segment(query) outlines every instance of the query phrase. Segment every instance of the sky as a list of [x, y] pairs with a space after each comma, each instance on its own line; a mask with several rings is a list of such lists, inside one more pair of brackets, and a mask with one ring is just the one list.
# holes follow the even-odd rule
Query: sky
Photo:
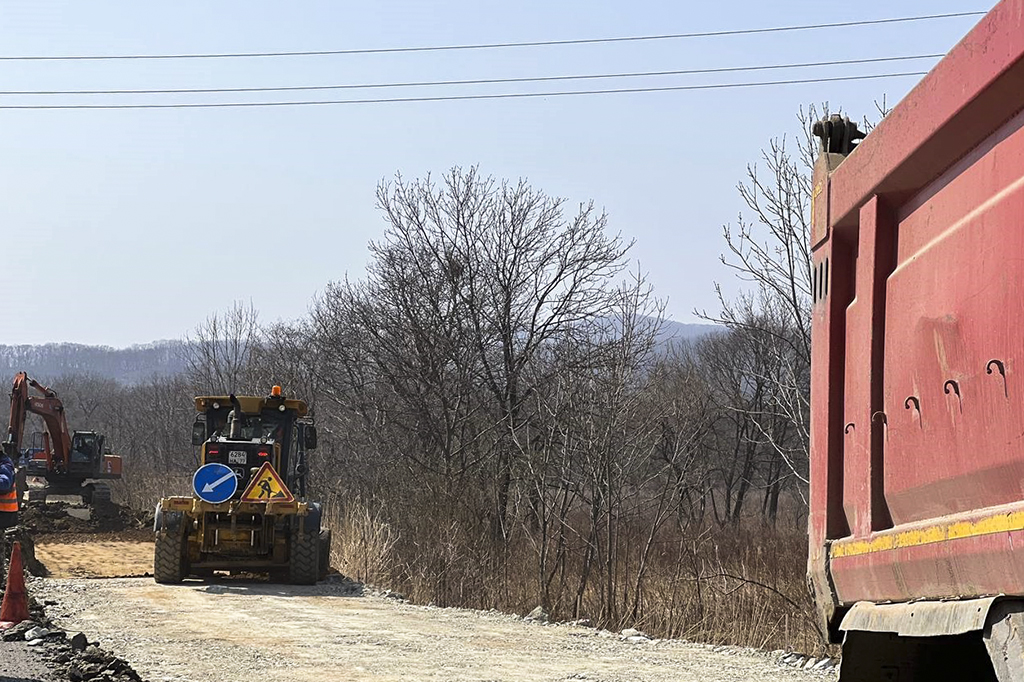
[[[610, 229], [635, 242], [631, 254], [677, 322], [694, 322], [694, 309], [716, 310], [715, 281], [733, 296], [743, 286], [720, 263], [723, 225], [736, 222], [744, 207], [735, 187], [772, 137], [800, 135], [796, 113], [803, 104], [826, 101], [856, 117], [874, 113], [876, 100], [898, 101], [919, 79], [907, 78], [713, 90], [518, 99], [231, 109], [0, 111], [0, 344], [71, 342], [120, 346], [181, 337], [214, 312], [251, 300], [265, 322], [299, 319], [327, 282], [360, 277], [368, 259], [367, 243], [380, 237], [386, 225], [375, 207], [375, 186], [399, 172], [408, 179], [473, 165], [495, 178], [526, 179], [538, 189], [576, 204], [591, 200], [608, 212]], [[824, 23], [991, 9], [992, 0], [912, 0], [844, 4], [789, 0], [724, 2], [569, 0], [558, 1], [405, 0], [280, 2], [183, 0], [167, 3], [59, 0], [0, 0], [0, 56], [205, 53], [355, 49], [614, 37]], [[566, 75], [795, 63], [946, 52], [978, 21], [972, 17], [903, 24], [740, 36], [466, 51], [204, 60], [0, 61], [0, 90], [53, 90], [286, 86]], [[364, 98], [581, 89], [574, 82], [285, 94], [77, 96], [0, 95], [0, 104], [181, 102]], [[780, 72], [698, 75], [584, 82], [583, 89], [741, 82], [927, 70], [935, 60], [904, 63], [829, 67]]]

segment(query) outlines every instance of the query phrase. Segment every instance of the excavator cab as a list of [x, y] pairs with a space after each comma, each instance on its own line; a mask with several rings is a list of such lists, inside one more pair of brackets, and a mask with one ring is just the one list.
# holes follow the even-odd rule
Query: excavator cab
[[104, 437], [93, 432], [89, 431], [84, 432], [75, 431], [72, 438], [71, 463], [71, 469], [78, 465], [86, 465], [91, 467], [92, 463], [100, 458], [103, 452]]

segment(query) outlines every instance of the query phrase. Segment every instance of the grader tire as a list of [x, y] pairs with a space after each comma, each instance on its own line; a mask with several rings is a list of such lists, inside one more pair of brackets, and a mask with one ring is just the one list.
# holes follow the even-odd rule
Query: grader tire
[[168, 584], [181, 583], [188, 574], [185, 552], [186, 538], [182, 530], [161, 530], [156, 533], [154, 560], [154, 578], [157, 583]]
[[304, 585], [315, 585], [319, 576], [319, 550], [320, 546], [319, 537], [319, 532], [301, 532], [296, 528], [292, 534], [288, 570], [288, 579], [291, 584]]

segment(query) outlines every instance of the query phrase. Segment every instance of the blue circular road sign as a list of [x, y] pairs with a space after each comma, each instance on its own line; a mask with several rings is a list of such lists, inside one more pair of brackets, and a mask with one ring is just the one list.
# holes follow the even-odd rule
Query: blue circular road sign
[[203, 466], [196, 471], [193, 477], [193, 489], [196, 496], [207, 502], [216, 504], [230, 500], [236, 491], [238, 484], [237, 477], [234, 471], [226, 465], [218, 463], [211, 463]]

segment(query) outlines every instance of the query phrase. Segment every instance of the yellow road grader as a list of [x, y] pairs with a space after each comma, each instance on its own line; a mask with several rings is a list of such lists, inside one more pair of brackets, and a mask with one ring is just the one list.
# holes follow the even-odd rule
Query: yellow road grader
[[202, 396], [194, 398], [197, 416], [192, 433], [192, 444], [201, 447], [201, 465], [194, 475], [192, 496], [163, 497], [156, 508], [155, 531], [154, 579], [160, 583], [177, 583], [190, 576], [209, 577], [216, 571], [269, 574], [272, 579], [299, 584], [313, 584], [327, 575], [331, 535], [323, 525], [320, 503], [306, 501], [307, 451], [316, 449], [317, 433], [304, 401], [284, 397], [276, 385], [268, 396]]

